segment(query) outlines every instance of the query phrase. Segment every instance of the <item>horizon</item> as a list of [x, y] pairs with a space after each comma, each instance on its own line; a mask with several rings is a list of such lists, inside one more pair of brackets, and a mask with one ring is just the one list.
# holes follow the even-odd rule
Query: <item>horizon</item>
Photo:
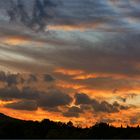
[[140, 1], [138, 0], [90, 0], [14, 0], [0, 0], [0, 112], [15, 118], [27, 120], [35, 120], [40, 121], [47, 118], [53, 121], [67, 122], [71, 121], [76, 126], [89, 127], [93, 125], [97, 122], [103, 122], [108, 123], [116, 127], [129, 125], [135, 127], [140, 124], [140, 36], [140, 20], [139, 16], [140, 10]]
[[40, 120], [29, 120], [19, 119], [15, 117], [9, 116], [2, 113], [0, 113], [0, 115], [4, 115], [1, 117], [8, 117], [12, 119], [15, 119], [20, 121], [24, 121], [31, 122], [29, 121], [37, 122], [41, 123], [42, 121], [47, 120], [54, 123], [59, 123], [59, 122], [64, 124], [67, 125], [68, 123], [72, 123], [71, 125], [76, 128], [87, 129], [88, 129], [97, 125], [105, 124], [109, 126], [109, 127], [120, 128], [125, 128], [123, 129], [132, 128], [140, 128], [139, 124], [136, 126], [128, 126], [130, 125], [122, 126], [124, 125], [118, 126], [113, 126], [112, 124], [105, 122], [97, 122], [94, 124], [90, 126], [83, 126], [77, 125], [77, 126], [73, 124], [73, 122], [69, 121], [68, 122], [58, 121], [51, 120], [47, 118], [45, 118], [39, 121]]

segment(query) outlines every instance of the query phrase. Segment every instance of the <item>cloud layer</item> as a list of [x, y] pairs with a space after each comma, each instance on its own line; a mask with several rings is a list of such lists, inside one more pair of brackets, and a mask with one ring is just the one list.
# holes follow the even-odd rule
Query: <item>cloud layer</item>
[[79, 0], [31, 0], [27, 1], [23, 0], [0, 0], [0, 71], [0, 107], [1, 111], [13, 116], [17, 113], [20, 118], [33, 119], [41, 119], [48, 117], [54, 120], [72, 120], [75, 124], [90, 125], [98, 121], [108, 121], [115, 125], [126, 124], [136, 125], [139, 121], [140, 101], [140, 58], [139, 54], [140, 50], [140, 33], [139, 16], [140, 10], [139, 6], [140, 2], [136, 0]]

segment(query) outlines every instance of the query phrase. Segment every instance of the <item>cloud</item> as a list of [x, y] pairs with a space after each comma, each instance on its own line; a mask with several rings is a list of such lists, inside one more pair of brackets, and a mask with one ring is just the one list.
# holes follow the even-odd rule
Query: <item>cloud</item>
[[92, 101], [88, 95], [83, 93], [79, 93], [75, 94], [75, 103], [76, 105], [83, 104], [91, 104], [92, 102]]
[[138, 124], [140, 121], [139, 117], [140, 119], [140, 114], [138, 112], [137, 115], [136, 113], [134, 117], [133, 115], [130, 119], [130, 123], [133, 124], [131, 125]]
[[4, 106], [4, 107], [13, 109], [18, 110], [22, 110], [33, 111], [37, 110], [38, 106], [37, 108], [37, 103], [34, 101], [28, 100], [25, 100], [16, 102], [12, 103], [9, 103]]
[[93, 100], [92, 106], [95, 112], [99, 112], [114, 113], [119, 112], [121, 110], [126, 110], [130, 107], [120, 105], [118, 102], [113, 102], [115, 103], [111, 104], [106, 101], [99, 102], [95, 100]]
[[91, 30], [91, 29], [95, 30], [104, 23], [101, 22], [103, 21], [98, 21], [99, 20], [89, 23], [85, 23], [74, 25], [75, 24], [71, 25], [61, 25], [63, 24], [59, 25], [48, 25], [46, 29], [46, 30], [51, 31], [82, 31], [80, 32], [84, 31], [83, 32], [87, 30]]
[[[124, 96], [127, 93], [138, 93], [140, 85], [140, 64], [139, 66], [140, 58], [139, 51], [140, 53], [140, 34], [139, 17], [140, 13], [139, 2], [138, 0], [86, 0], [72, 0], [68, 1], [64, 0], [51, 0], [47, 1], [41, 0], [35, 0], [23, 1], [25, 0], [14, 1], [11, 8], [11, 0], [0, 0], [0, 65], [4, 72], [0, 72], [0, 86], [4, 85], [6, 87], [0, 88], [0, 100], [7, 100], [34, 101], [37, 103], [37, 107], [52, 112], [61, 112], [62, 115], [80, 117], [82, 113], [75, 113], [79, 108], [83, 111], [89, 111], [99, 115], [102, 113], [106, 114], [111, 113], [115, 114], [120, 111], [124, 111], [129, 108], [128, 99], [134, 99], [135, 95]], [[110, 97], [99, 101], [95, 96], [106, 97]], [[18, 101], [15, 105], [11, 104], [12, 107], [21, 105]], [[59, 109], [64, 107], [68, 108], [66, 112]], [[117, 99], [122, 102], [114, 102], [117, 95]], [[13, 73], [5, 73], [5, 71], [9, 71]], [[138, 107], [138, 103], [131, 102], [136, 105]], [[76, 93], [76, 94], [73, 100], [73, 94]], [[94, 99], [90, 97], [94, 95]], [[74, 107], [70, 107], [72, 103]], [[10, 16], [14, 13], [13, 17]], [[18, 72], [19, 74], [14, 74]]]
[[[38, 91], [33, 89], [29, 87], [23, 87], [21, 90], [19, 89], [15, 86], [13, 87], [14, 86], [10, 87], [1, 88], [0, 91], [0, 99], [4, 101], [13, 101], [14, 99], [21, 100], [21, 101], [14, 103], [7, 104], [5, 107], [13, 108], [17, 109], [22, 110], [22, 105], [24, 110], [29, 105], [32, 105], [36, 103], [37, 107], [39, 107], [45, 110], [52, 111], [59, 111], [58, 107], [63, 106], [67, 106], [71, 104], [72, 100], [72, 98], [68, 95], [67, 94], [62, 92], [59, 90], [52, 89], [48, 89], [46, 92], [42, 91]], [[26, 107], [26, 102], [28, 103]], [[30, 103], [31, 101], [31, 104]]]
[[[93, 0], [95, 1], [87, 0], [86, 2], [83, 0], [72, 1], [58, 0], [49, 0], [49, 2], [44, 1], [40, 0], [30, 0], [29, 2], [25, 2], [21, 0], [17, 2], [11, 2], [7, 1], [5, 4], [2, 0], [0, 10], [2, 10], [0, 17], [3, 22], [8, 22], [20, 24], [22, 23], [22, 26], [26, 26], [30, 29], [38, 31], [39, 30], [44, 31], [48, 25], [48, 29], [55, 30], [59, 29], [64, 30], [66, 29], [67, 31], [72, 30], [86, 30], [94, 28], [92, 29], [97, 29], [97, 31], [116, 32], [129, 32], [129, 31], [133, 32], [138, 30], [140, 29], [137, 25], [140, 23], [137, 20], [139, 20], [139, 16], [140, 9], [137, 5], [140, 3], [134, 0], [133, 2], [129, 0], [127, 1], [120, 1], [109, 0], [105, 1], [99, 0]], [[134, 18], [137, 18], [136, 22], [134, 19]], [[129, 22], [131, 21], [135, 21], [135, 22]]]
[[56, 80], [52, 77], [52, 76], [48, 74], [44, 74], [44, 81], [47, 82], [52, 82]]
[[106, 101], [99, 101], [95, 99], [90, 98], [88, 95], [81, 93], [83, 94], [78, 93], [80, 94], [75, 95], [75, 101], [77, 102], [74, 102], [78, 105], [87, 105], [91, 106], [96, 113], [100, 112], [109, 113], [115, 113], [120, 111], [121, 110], [126, 110], [130, 107], [121, 105], [117, 102], [113, 102], [115, 103], [111, 104]]
[[21, 99], [28, 99], [32, 100], [33, 99], [37, 99], [39, 95], [37, 91], [30, 89], [32, 88], [26, 87], [25, 87], [21, 90], [16, 87], [17, 86], [11, 86], [13, 87], [9, 87], [1, 88], [0, 91], [0, 99], [5, 100]]
[[6, 82], [8, 86], [16, 85], [17, 84], [23, 81], [22, 80], [22, 79], [19, 74], [12, 74], [8, 73], [6, 74], [5, 72], [1, 71], [0, 74], [0, 81], [5, 82]]
[[103, 120], [102, 118], [100, 122], [109, 123], [110, 124], [116, 121], [115, 119], [104, 118]]
[[137, 96], [139, 95], [135, 93], [124, 93], [126, 94], [122, 96], [124, 97], [119, 96], [117, 97], [120, 101], [125, 102], [129, 99], [133, 99]]
[[43, 94], [41, 94], [40, 99], [39, 97], [38, 102], [39, 106], [40, 106], [45, 109], [46, 107], [49, 108], [47, 107], [51, 108], [60, 106], [64, 106], [68, 105], [72, 102], [72, 98], [68, 95], [58, 90], [50, 90]]
[[14, 87], [6, 88], [8, 87], [2, 88], [0, 90], [0, 99], [5, 100], [10, 100], [19, 98], [23, 98], [21, 95], [23, 94], [20, 94], [20, 90], [15, 86]]
[[28, 83], [35, 82], [39, 81], [37, 80], [39, 79], [35, 76], [37, 75], [32, 74], [30, 74], [28, 79], [27, 80]]
[[68, 111], [63, 113], [63, 116], [68, 117], [76, 117], [76, 118], [80, 117], [80, 114], [84, 112], [83, 111], [81, 108], [75, 106], [71, 106], [73, 107], [68, 108]]
[[40, 80], [41, 79], [46, 82], [51, 82], [55, 81], [55, 79], [52, 75], [48, 74], [38, 74], [30, 73], [26, 74], [25, 72], [25, 74], [21, 73], [15, 73], [0, 71], [0, 81], [7, 84], [8, 88], [10, 86], [14, 86], [19, 84], [23, 84], [23, 85], [27, 83], [30, 84], [34, 82], [35, 83], [40, 82], [38, 81], [39, 79], [39, 75], [41, 76]]

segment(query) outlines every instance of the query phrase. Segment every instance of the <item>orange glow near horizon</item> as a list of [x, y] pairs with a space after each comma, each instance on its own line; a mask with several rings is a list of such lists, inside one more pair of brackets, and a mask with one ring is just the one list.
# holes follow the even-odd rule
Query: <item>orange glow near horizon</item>
[[[99, 119], [106, 119], [115, 120], [109, 124], [118, 127], [120, 127], [122, 124], [125, 128], [128, 125], [132, 126], [136, 126], [140, 123], [140, 119], [138, 124], [131, 124], [130, 121], [130, 119], [136, 115], [137, 115], [137, 112], [140, 111], [139, 109], [130, 109], [127, 111], [122, 111], [115, 113], [107, 114], [103, 113], [99, 113], [98, 116], [92, 116], [90, 112], [87, 112], [81, 115], [81, 117], [77, 118], [74, 117], [72, 118], [63, 117], [61, 114], [56, 113], [52, 113], [45, 111], [41, 109], [39, 109], [36, 111], [21, 111], [4, 108], [0, 108], [2, 114], [3, 112], [6, 115], [10, 116], [14, 118], [25, 120], [42, 121], [44, 119], [49, 119], [54, 121], [57, 122], [59, 121], [64, 122], [72, 121], [73, 122], [75, 126], [79, 125], [83, 127], [89, 127], [93, 125], [97, 122], [98, 122], [102, 121]], [[138, 116], [139, 118], [140, 116], [140, 115]]]
[[[80, 81], [84, 81], [85, 79], [90, 78], [94, 75], [86, 75], [84, 71], [76, 70], [61, 69], [57, 69], [54, 73], [59, 73], [63, 75], [69, 76], [71, 79], [70, 81], [67, 81], [67, 79], [62, 80], [58, 80], [54, 83], [53, 84], [48, 82], [49, 83], [43, 82], [44, 81], [40, 78], [43, 78], [41, 74], [36, 78], [38, 78], [38, 82], [33, 82], [27, 85], [33, 88], [33, 89], [37, 87], [38, 92], [39, 91], [45, 91], [53, 87], [56, 87], [61, 90], [65, 92], [73, 98], [76, 93], [82, 93], [86, 94], [92, 99], [94, 99], [100, 101], [106, 101], [111, 104], [116, 101], [117, 101], [123, 105], [132, 105], [137, 106], [126, 110], [120, 110], [120, 112], [112, 113], [105, 113], [88, 111], [80, 114], [80, 117], [64, 117], [61, 113], [63, 112], [53, 112], [45, 110], [38, 108], [38, 110], [34, 111], [28, 111], [9, 109], [5, 107], [4, 106], [4, 105], [18, 101], [19, 100], [7, 101], [0, 101], [0, 112], [5, 114], [19, 119], [30, 120], [36, 120], [40, 121], [43, 119], [47, 118], [54, 121], [59, 121], [68, 122], [69, 120], [73, 122], [76, 126], [80, 125], [83, 127], [89, 127], [97, 122], [101, 121], [104, 118], [110, 120], [112, 125], [119, 127], [122, 125], [125, 126], [129, 125], [133, 126], [137, 126], [139, 122], [135, 124], [130, 123], [131, 118], [135, 117], [135, 116], [139, 117], [139, 114], [136, 114], [140, 111], [139, 107], [140, 107], [139, 101], [140, 103], [138, 96], [139, 98], [140, 92], [139, 87], [135, 87], [130, 89], [123, 87], [118, 90], [112, 91], [115, 89], [94, 89], [94, 85], [92, 88], [82, 82], [82, 84], [81, 85]], [[137, 97], [132, 100], [133, 99], [128, 99], [127, 103], [122, 103], [121, 101], [117, 100], [117, 96], [123, 97], [124, 98], [128, 98], [128, 97], [127, 95], [131, 94], [135, 93]], [[75, 79], [72, 77], [76, 77], [77, 75], [80, 76], [84, 76], [80, 78], [82, 79]], [[23, 74], [25, 75], [21, 75], [26, 79], [28, 79], [28, 74]], [[18, 87], [19, 89], [23, 87], [25, 87], [21, 84], [19, 84]], [[130, 97], [129, 98], [133, 98], [134, 97]]]

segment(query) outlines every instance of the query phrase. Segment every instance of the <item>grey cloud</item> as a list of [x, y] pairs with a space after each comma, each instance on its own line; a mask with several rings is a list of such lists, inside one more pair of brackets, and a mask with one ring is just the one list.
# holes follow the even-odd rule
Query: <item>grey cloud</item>
[[[1, 8], [0, 6], [0, 10], [4, 11], [0, 16], [4, 21], [15, 23], [22, 24], [25, 26], [26, 26], [35, 30], [40, 30], [44, 28], [47, 23], [46, 20], [52, 18], [53, 15], [50, 14], [53, 12], [50, 12], [47, 10], [52, 8], [50, 7], [54, 7], [56, 6], [52, 1], [48, 0], [30, 0], [26, 2], [22, 0], [15, 1], [11, 0], [10, 1], [8, 0], [5, 2], [3, 0], [0, 2]], [[5, 18], [2, 17], [5, 16]], [[29, 6], [30, 4], [30, 8]]]
[[106, 101], [98, 102], [97, 100], [93, 99], [92, 102], [92, 106], [95, 112], [101, 112], [112, 113], [119, 112], [120, 108], [118, 106], [114, 106], [114, 103], [113, 105], [109, 103]]
[[81, 108], [74, 106], [73, 106], [69, 108], [68, 111], [63, 113], [63, 116], [68, 117], [79, 117], [82, 112], [83, 114], [83, 110]]
[[0, 72], [0, 81], [5, 81], [6, 77], [5, 72], [1, 71]]
[[[47, 89], [49, 90], [45, 92], [43, 90], [43, 92], [35, 90], [29, 87], [25, 87], [20, 90], [15, 86], [14, 87], [12, 86], [13, 87], [9, 87], [1, 88], [0, 91], [0, 99], [5, 101], [10, 100], [10, 101], [14, 99], [19, 99], [24, 101], [28, 101], [27, 100], [32, 103], [32, 102], [36, 102], [37, 106], [45, 110], [53, 111], [57, 112], [59, 111], [58, 107], [61, 106], [65, 106], [69, 105], [72, 101], [72, 98], [68, 95], [67, 94], [62, 92], [58, 90], [53, 89], [51, 90]], [[21, 107], [20, 105], [23, 105], [23, 102], [19, 102], [10, 104], [9, 105], [5, 107], [10, 107], [10, 106], [14, 108], [15, 107], [13, 106], [18, 107], [18, 104]]]
[[12, 74], [8, 73], [6, 74], [5, 72], [1, 71], [0, 74], [0, 81], [5, 82], [6, 82], [8, 86], [16, 85], [17, 84], [23, 81], [22, 80], [22, 79], [19, 74]]
[[0, 99], [5, 100], [10, 100], [19, 98], [23, 98], [20, 96], [23, 94], [20, 94], [20, 91], [17, 87], [13, 86], [15, 87], [6, 88], [8, 87], [2, 88], [0, 90]]
[[44, 81], [48, 82], [52, 82], [56, 80], [49, 74], [44, 74]]
[[[67, 40], [67, 46], [65, 43], [66, 43], [64, 39], [62, 39], [56, 37], [61, 35], [56, 33], [56, 35], [52, 33], [51, 34], [49, 38], [57, 38], [58, 42], [60, 47], [56, 47], [50, 51], [49, 49], [42, 48], [42, 50], [37, 51], [33, 48], [29, 49], [18, 47], [13, 51], [21, 54], [21, 55], [34, 59], [38, 58], [37, 63], [32, 63], [35, 61], [29, 61], [28, 63], [22, 62], [13, 61], [13, 63], [10, 59], [9, 62], [0, 60], [2, 64], [6, 64], [9, 66], [17, 67], [18, 69], [22, 69], [31, 71], [45, 71], [48, 69], [45, 69], [47, 64], [51, 67], [61, 67], [73, 69], [81, 69], [86, 71], [87, 72], [94, 72], [112, 74], [120, 74], [128, 76], [139, 76], [140, 72], [137, 66], [139, 62], [140, 58], [138, 52], [140, 51], [138, 46], [140, 42], [140, 37], [138, 33], [124, 34], [118, 34], [108, 33], [108, 36], [105, 36], [105, 33], [100, 34], [88, 32], [84, 33], [63, 33], [61, 37], [66, 35], [68, 39]], [[56, 39], [51, 39], [51, 43], [56, 45], [57, 43], [52, 42]], [[90, 39], [93, 37], [95, 38], [95, 42], [94, 43], [94, 39]], [[9, 52], [13, 53], [12, 50], [11, 48]], [[41, 65], [42, 69], [38, 69]], [[68, 47], [72, 45], [75, 47]], [[134, 44], [133, 42], [135, 42], [135, 46]], [[65, 48], [63, 45], [65, 44]], [[91, 60], [92, 58], [92, 62], [91, 64]], [[40, 65], [40, 61], [42, 62]], [[47, 37], [49, 36], [48, 34]]]
[[[17, 74], [7, 73], [3, 71], [0, 71], [0, 81], [7, 83], [8, 88], [10, 86], [19, 85], [17, 84], [22, 84], [24, 85], [25, 83], [29, 83], [36, 82], [37, 84], [38, 80], [38, 74], [30, 74], [32, 73], [28, 74]], [[55, 81], [55, 80], [52, 75], [48, 74], [40, 74], [45, 82], [51, 82]]]
[[21, 90], [20, 90], [15, 86], [11, 86], [13, 87], [9, 87], [1, 88], [0, 91], [0, 99], [5, 100], [21, 99], [35, 99], [39, 97], [38, 92], [33, 90], [28, 87], [25, 87]]
[[[78, 94], [77, 96], [75, 95], [76, 104], [79, 105], [90, 105], [96, 113], [99, 112], [113, 113], [118, 112], [121, 110], [126, 110], [130, 107], [121, 105], [117, 102], [113, 102], [115, 103], [111, 104], [106, 101], [98, 101], [95, 99], [91, 99], [88, 95], [81, 93], [83, 94]], [[86, 99], [86, 101], [82, 100], [84, 99], [83, 97], [87, 98]]]
[[[140, 72], [138, 68], [137, 69], [137, 65], [139, 62], [140, 58], [138, 52], [140, 51], [140, 47], [138, 47], [139, 42], [140, 39], [139, 34], [122, 34], [124, 35], [118, 34], [108, 34], [109, 36], [105, 38], [107, 39], [106, 40], [102, 39], [102, 41], [98, 42], [95, 45], [92, 41], [91, 44], [89, 41], [85, 40], [85, 42], [81, 42], [78, 44], [82, 47], [81, 48], [69, 49], [68, 48], [61, 50], [57, 50], [53, 52], [52, 52], [54, 57], [56, 55], [55, 60], [48, 54], [50, 61], [54, 62], [60, 67], [78, 69], [82, 69], [89, 72], [101, 72], [113, 74], [113, 73], [118, 74], [122, 74], [130, 76], [135, 76], [140, 74]], [[92, 58], [92, 62], [91, 64], [91, 60]], [[85, 65], [82, 64], [84, 63]]]
[[14, 83], [14, 85], [18, 83], [18, 79], [17, 75], [11, 74], [9, 75], [8, 75], [6, 79], [8, 86], [13, 85]]
[[35, 82], [39, 81], [37, 80], [39, 79], [35, 76], [37, 75], [32, 74], [30, 74], [28, 79], [27, 80], [28, 83]]
[[100, 122], [108, 123], [112, 123], [116, 121], [115, 119], [106, 118], [102, 118], [101, 120], [100, 118]]
[[43, 108], [48, 107], [52, 108], [54, 107], [68, 105], [72, 102], [72, 98], [68, 95], [58, 90], [50, 90], [43, 94], [41, 94], [41, 96], [38, 100], [39, 107], [40, 106]]
[[75, 103], [76, 105], [81, 104], [91, 104], [92, 101], [89, 96], [83, 93], [78, 93], [76, 94], [75, 95]]
[[49, 106], [43, 106], [42, 109], [46, 111], [59, 113], [62, 111], [59, 109], [59, 106], [49, 107], [51, 106], [47, 107]]
[[98, 28], [102, 31], [104, 30], [109, 31], [118, 31], [123, 30], [130, 31], [128, 30], [137, 31], [134, 23], [129, 22], [127, 18], [131, 18], [136, 17], [139, 19], [138, 17], [140, 10], [139, 6], [138, 8], [135, 2], [130, 2], [130, 0], [126, 1], [119, 1], [115, 3], [113, 1], [109, 0], [105, 1], [106, 0], [75, 0], [77, 1], [69, 0], [68, 1], [62, 0], [31, 0], [27, 1], [27, 2], [23, 0], [16, 1], [6, 0], [8, 1], [1, 0], [0, 5], [0, 10], [2, 11], [0, 15], [1, 20], [7, 22], [11, 21], [12, 22], [20, 24], [22, 23], [23, 25], [35, 30], [44, 30], [45, 27], [50, 24], [55, 25], [63, 25], [61, 24], [70, 25], [78, 25], [82, 23], [87, 23], [99, 21], [103, 24], [102, 28]]
[[13, 102], [15, 103], [9, 103], [4, 106], [7, 108], [9, 108], [17, 110], [22, 110], [33, 111], [37, 110], [38, 107], [36, 101], [27, 100], [29, 101], [25, 100], [22, 100], [24, 101]]

